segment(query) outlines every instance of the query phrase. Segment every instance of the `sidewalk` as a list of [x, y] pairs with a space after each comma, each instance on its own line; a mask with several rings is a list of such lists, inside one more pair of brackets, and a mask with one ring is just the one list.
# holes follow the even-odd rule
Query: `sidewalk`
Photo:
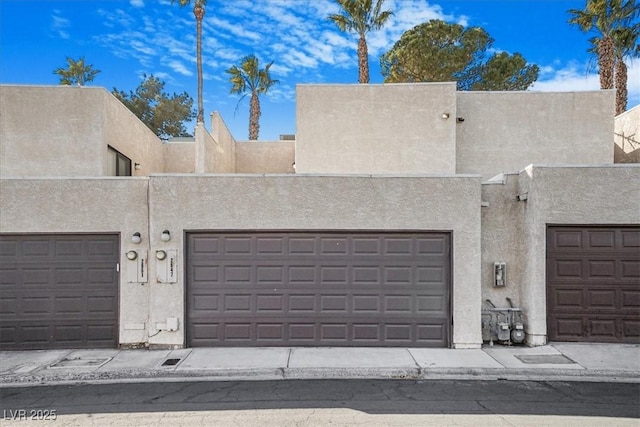
[[0, 387], [53, 384], [164, 381], [201, 381], [363, 378], [372, 379], [403, 378], [414, 379], [552, 380], [559, 381], [640, 382], [640, 345], [624, 344], [554, 343], [539, 347], [524, 347], [486, 346], [481, 349], [461, 350], [445, 349], [393, 348], [195, 348], [172, 350], [64, 350], [0, 352]]

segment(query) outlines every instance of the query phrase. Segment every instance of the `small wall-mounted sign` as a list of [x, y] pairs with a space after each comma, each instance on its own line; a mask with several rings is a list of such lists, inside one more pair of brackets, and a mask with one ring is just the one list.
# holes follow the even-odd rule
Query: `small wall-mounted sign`
[[178, 259], [178, 251], [174, 249], [170, 249], [163, 252], [166, 252], [166, 256], [161, 259], [156, 259], [157, 282], [162, 283], [177, 283], [178, 271], [177, 261]]
[[147, 251], [143, 250], [136, 250], [137, 256], [132, 260], [129, 256], [129, 261], [127, 264], [127, 283], [146, 283], [148, 280], [148, 276]]

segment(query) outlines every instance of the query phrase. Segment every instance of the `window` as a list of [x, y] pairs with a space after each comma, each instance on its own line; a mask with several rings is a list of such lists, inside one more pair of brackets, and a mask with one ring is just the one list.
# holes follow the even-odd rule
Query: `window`
[[115, 176], [131, 176], [131, 160], [125, 156], [121, 153], [109, 146], [108, 149], [108, 175]]

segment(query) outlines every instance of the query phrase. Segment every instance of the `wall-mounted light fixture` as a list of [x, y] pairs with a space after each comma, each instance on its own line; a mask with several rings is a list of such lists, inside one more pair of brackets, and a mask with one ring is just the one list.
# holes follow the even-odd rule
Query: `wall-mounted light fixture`
[[457, 117], [456, 120], [458, 123], [461, 123], [465, 121], [466, 120], [462, 117]]
[[441, 117], [444, 119], [448, 119], [450, 116], [450, 114], [448, 113], [442, 113]]
[[164, 260], [167, 256], [167, 255], [166, 251], [162, 250], [158, 250], [157, 252], [156, 250], [156, 258], [159, 260]]
[[141, 164], [139, 163], [134, 163], [134, 169], [136, 170], [140, 170], [141, 168]]
[[141, 234], [138, 232], [134, 232], [131, 238], [132, 243], [137, 244], [139, 244], [141, 241]]
[[161, 240], [164, 242], [166, 242], [170, 240], [171, 238], [170, 232], [168, 230], [164, 230], [161, 235]]
[[130, 252], [129, 250], [126, 254], [127, 259], [131, 260], [132, 261], [137, 259], [138, 255], [136, 251], [132, 250]]

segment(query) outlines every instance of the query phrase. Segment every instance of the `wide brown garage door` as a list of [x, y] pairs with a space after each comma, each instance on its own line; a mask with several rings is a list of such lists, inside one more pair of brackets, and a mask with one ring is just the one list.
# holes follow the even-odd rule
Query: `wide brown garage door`
[[451, 276], [450, 263], [450, 235], [446, 233], [327, 233], [259, 232], [255, 233], [190, 233], [187, 237], [187, 345], [194, 346], [406, 346], [445, 347], [449, 345]]
[[97, 348], [115, 347], [117, 342], [118, 287], [119, 237], [115, 235], [1, 235], [0, 243], [0, 348], [6, 349]]
[[640, 343], [640, 226], [620, 227], [572, 227], [550, 226], [547, 232], [547, 289], [548, 335], [550, 341], [574, 341]]

